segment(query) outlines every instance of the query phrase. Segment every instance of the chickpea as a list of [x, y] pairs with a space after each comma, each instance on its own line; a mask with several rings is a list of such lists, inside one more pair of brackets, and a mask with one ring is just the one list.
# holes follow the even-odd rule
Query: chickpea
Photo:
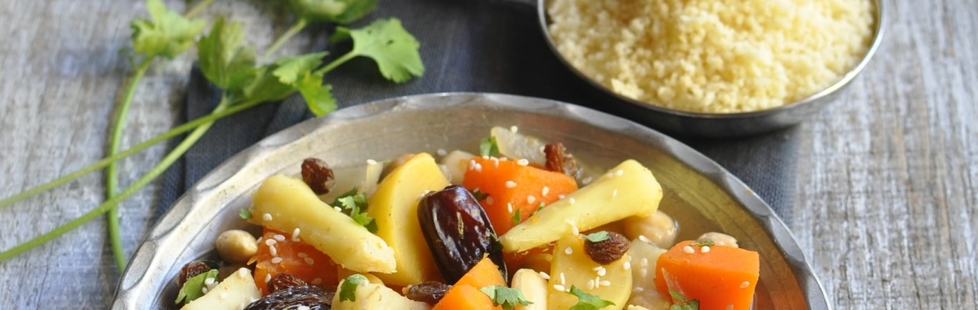
[[733, 237], [729, 235], [717, 232], [709, 232], [703, 234], [696, 239], [699, 240], [707, 240], [711, 241], [716, 245], [726, 246], [739, 247], [737, 240]]
[[670, 248], [675, 241], [678, 230], [678, 225], [673, 218], [660, 210], [657, 210], [653, 215], [646, 217], [639, 217], [635, 216], [629, 217], [623, 220], [624, 232], [625, 236], [632, 240], [637, 239], [653, 243], [661, 248]]
[[256, 238], [246, 231], [234, 229], [226, 231], [220, 234], [216, 240], [215, 245], [220, 256], [224, 261], [232, 264], [239, 263], [245, 263], [258, 252], [258, 246]]
[[660, 310], [668, 310], [672, 304], [671, 300], [657, 291], [653, 288], [643, 288], [643, 290], [632, 293], [628, 303], [630, 307], [626, 309], [637, 309]]

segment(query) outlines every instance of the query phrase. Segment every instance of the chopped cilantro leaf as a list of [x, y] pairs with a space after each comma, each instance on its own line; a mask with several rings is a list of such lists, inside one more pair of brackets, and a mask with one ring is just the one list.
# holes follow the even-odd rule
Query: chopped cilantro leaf
[[486, 156], [495, 157], [499, 155], [499, 150], [497, 142], [495, 138], [491, 136], [480, 140], [479, 151], [480, 149], [480, 156]]
[[591, 242], [600, 242], [608, 239], [610, 234], [606, 231], [599, 231], [585, 236], [585, 239]]
[[699, 247], [706, 246], [714, 246], [715, 244], [712, 240], [704, 239], [702, 240], [697, 240], [689, 244], [691, 246], [701, 246]]
[[239, 212], [239, 217], [245, 220], [247, 220], [251, 218], [252, 217], [252, 213], [247, 209], [240, 209]]
[[516, 209], [515, 211], [514, 209], [513, 217], [514, 225], [518, 225], [521, 221], [521, 218], [520, 209]]
[[337, 206], [346, 211], [349, 216], [360, 225], [363, 226], [373, 233], [377, 232], [377, 225], [373, 218], [366, 213], [368, 201], [365, 193], [357, 193], [357, 189], [355, 188], [343, 194], [334, 201], [333, 206]]
[[376, 7], [378, 0], [289, 0], [288, 3], [300, 18], [310, 21], [317, 22], [334, 22], [342, 24], [353, 22], [371, 11]]
[[184, 302], [188, 303], [204, 295], [205, 294], [203, 290], [206, 286], [205, 282], [209, 278], [216, 282], [218, 275], [218, 269], [212, 269], [204, 273], [199, 274], [186, 280], [184, 284], [180, 289], [177, 296], [176, 303]]
[[363, 283], [369, 281], [366, 277], [360, 274], [354, 274], [345, 278], [338, 291], [338, 293], [340, 296], [340, 301], [347, 301], [356, 302], [356, 290], [360, 283]]
[[186, 50], [194, 43], [194, 39], [204, 28], [207, 24], [202, 20], [190, 20], [181, 15], [166, 8], [161, 0], [146, 0], [146, 8], [150, 14], [151, 20], [137, 19], [131, 22], [133, 47], [135, 53], [148, 57], [162, 56], [168, 58], [172, 58]]
[[698, 300], [686, 300], [684, 296], [678, 292], [674, 290], [670, 289], [669, 293], [674, 303], [670, 306], [669, 310], [699, 310], [699, 304]]
[[387, 79], [397, 83], [407, 82], [412, 76], [423, 76], [424, 68], [419, 52], [420, 43], [409, 33], [404, 29], [400, 21], [395, 18], [384, 20], [378, 20], [361, 29], [341, 30], [337, 29], [340, 34], [347, 30], [349, 35], [353, 40], [353, 49], [345, 57], [365, 56], [374, 60], [377, 64], [382, 75]]
[[607, 306], [615, 305], [613, 302], [606, 300], [600, 298], [599, 296], [588, 293], [573, 285], [572, 285], [569, 293], [575, 295], [578, 299], [578, 303], [571, 307], [569, 310], [597, 310], [603, 308]]
[[518, 305], [528, 305], [533, 303], [528, 301], [521, 291], [517, 289], [509, 288], [505, 286], [497, 285], [480, 288], [480, 291], [486, 294], [492, 301], [494, 306], [502, 306], [503, 309], [508, 310], [512, 310]]
[[484, 200], [489, 197], [489, 194], [487, 193], [482, 192], [480, 189], [476, 188], [471, 191], [470, 192], [477, 201], [481, 201]]

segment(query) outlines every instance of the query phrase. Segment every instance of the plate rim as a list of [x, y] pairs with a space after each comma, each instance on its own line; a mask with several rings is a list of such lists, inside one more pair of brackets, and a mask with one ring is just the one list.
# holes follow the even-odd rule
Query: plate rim
[[387, 98], [343, 108], [321, 117], [306, 120], [271, 135], [231, 157], [208, 173], [178, 199], [147, 233], [127, 265], [117, 284], [112, 309], [136, 309], [153, 299], [146, 296], [158, 296], [159, 288], [166, 285], [169, 268], [160, 265], [156, 258], [164, 254], [157, 250], [171, 240], [199, 202], [214, 199], [229, 202], [235, 198], [229, 196], [220, 186], [235, 177], [244, 169], [257, 163], [252, 159], [261, 158], [284, 146], [299, 142], [310, 133], [364, 118], [381, 116], [406, 110], [432, 110], [444, 108], [446, 104], [481, 106], [547, 114], [552, 117], [563, 118], [623, 134], [649, 144], [712, 181], [750, 214], [771, 238], [797, 277], [798, 284], [810, 309], [831, 309], [826, 292], [793, 234], [772, 208], [742, 181], [710, 158], [677, 140], [660, 132], [630, 120], [571, 103], [549, 99], [498, 93], [470, 92], [440, 92]]

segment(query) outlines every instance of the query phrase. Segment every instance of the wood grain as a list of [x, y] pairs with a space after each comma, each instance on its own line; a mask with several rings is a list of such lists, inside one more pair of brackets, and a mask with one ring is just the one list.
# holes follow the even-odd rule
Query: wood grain
[[[795, 205], [787, 220], [837, 309], [975, 309], [978, 302], [978, 213], [978, 126], [978, 101], [974, 90], [978, 89], [978, 9], [972, 1], [887, 1], [888, 16], [886, 39], [874, 60], [837, 103], [800, 127]], [[0, 1], [0, 155], [0, 197], [6, 197], [77, 169], [104, 156], [106, 136], [118, 90], [131, 69], [123, 51], [128, 47], [130, 18], [144, 15], [142, 1]], [[5, 308], [105, 308], [110, 304], [118, 277], [107, 246], [105, 222], [100, 219], [33, 251], [0, 264], [0, 304]], [[90, 210], [103, 199], [102, 175], [93, 174], [0, 211], [0, 220], [6, 229], [0, 234], [0, 248], [7, 249]], [[191, 58], [183, 57], [154, 65], [138, 91], [123, 145], [134, 145], [172, 127]], [[263, 47], [288, 21], [267, 14], [275, 3], [256, 1], [217, 1], [204, 15], [225, 14], [246, 22], [252, 43]], [[126, 249], [131, 254], [149, 225], [156, 199], [154, 184], [122, 204]], [[163, 155], [164, 147], [159, 145], [122, 162], [122, 184], [127, 184], [142, 174]], [[307, 38], [301, 36], [284, 50], [301, 48]], [[173, 8], [182, 9], [184, 1], [165, 1]]]

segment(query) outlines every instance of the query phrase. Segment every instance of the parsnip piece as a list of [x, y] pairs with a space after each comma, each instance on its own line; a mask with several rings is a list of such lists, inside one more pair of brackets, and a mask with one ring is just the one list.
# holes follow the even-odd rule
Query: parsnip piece
[[537, 271], [530, 269], [521, 269], [516, 271], [512, 278], [511, 283], [512, 288], [519, 290], [530, 303], [529, 305], [516, 305], [515, 310], [547, 310], [548, 288], [548, 283]]
[[649, 216], [655, 212], [662, 197], [662, 189], [650, 170], [633, 160], [626, 160], [588, 185], [547, 206], [501, 236], [500, 241], [505, 252], [518, 252], [528, 250], [557, 240], [563, 237], [573, 235], [574, 230], [585, 231], [631, 216]]
[[645, 290], [655, 291], [656, 287], [654, 281], [656, 273], [656, 263], [660, 255], [666, 251], [666, 249], [660, 248], [657, 245], [637, 239], [631, 241], [628, 254], [633, 260], [631, 265], [633, 280], [633, 287]]
[[[355, 292], [355, 301], [340, 301], [341, 297], [340, 293], [335, 294], [332, 301], [332, 309], [337, 310], [363, 310], [386, 309], [423, 310], [431, 309], [431, 306], [425, 303], [411, 300], [403, 296], [397, 292], [381, 284], [364, 282], [358, 285]], [[343, 287], [341, 282], [339, 287]]]
[[205, 295], [185, 305], [181, 310], [238, 310], [242, 309], [251, 303], [261, 298], [261, 295], [249, 270], [245, 268], [241, 268], [226, 278]]
[[386, 283], [397, 286], [405, 286], [431, 280], [442, 280], [441, 274], [422, 233], [417, 210], [421, 196], [430, 191], [443, 190], [449, 183], [430, 154], [420, 152], [390, 172], [380, 183], [368, 204], [368, 214], [375, 219], [378, 229], [376, 234], [394, 249], [397, 273], [377, 275]]
[[298, 228], [300, 238], [329, 256], [337, 263], [345, 268], [359, 272], [394, 273], [396, 269], [394, 250], [381, 238], [371, 233], [364, 227], [356, 223], [352, 218], [321, 201], [303, 181], [295, 178], [278, 175], [267, 178], [253, 196], [250, 221], [256, 224], [263, 225], [281, 231], [290, 232]]
[[506, 157], [527, 159], [531, 164], [542, 165], [546, 164], [546, 156], [543, 150], [545, 143], [535, 138], [527, 136], [514, 132], [509, 129], [501, 127], [493, 127], [490, 131], [491, 136], [496, 139], [497, 145], [499, 149], [499, 153]]
[[548, 305], [551, 309], [568, 309], [578, 302], [578, 298], [572, 294], [568, 293], [572, 285], [590, 294], [596, 295], [615, 304], [601, 309], [607, 310], [624, 308], [632, 291], [632, 285], [633, 281], [631, 268], [634, 262], [627, 253], [619, 259], [605, 266], [593, 261], [586, 253], [584, 247], [584, 240], [578, 236], [569, 235], [559, 240], [554, 249], [554, 256], [551, 268], [549, 284]]
[[468, 166], [470, 161], [475, 155], [461, 150], [454, 150], [442, 158], [440, 164], [445, 167], [447, 172], [450, 177], [449, 181], [453, 184], [461, 184], [464, 178], [465, 171]]

